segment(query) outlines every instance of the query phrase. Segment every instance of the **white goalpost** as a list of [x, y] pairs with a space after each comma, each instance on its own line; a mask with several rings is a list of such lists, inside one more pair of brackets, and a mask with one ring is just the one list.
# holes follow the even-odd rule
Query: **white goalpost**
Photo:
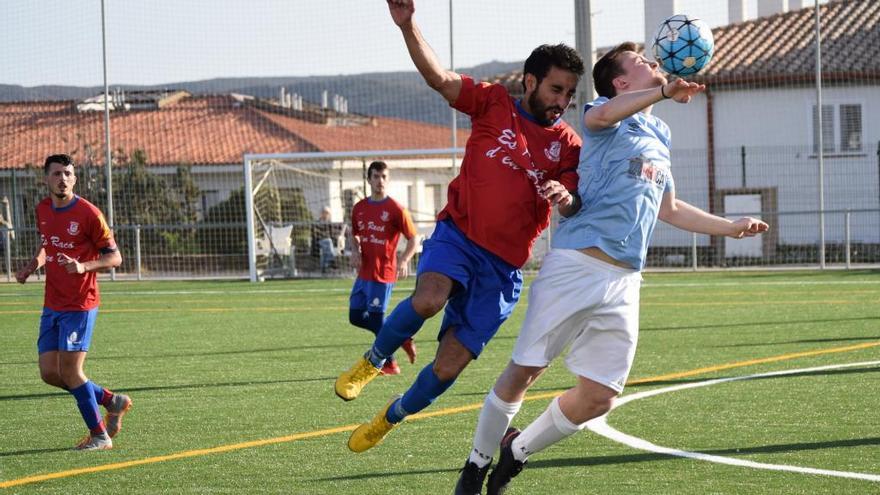
[[251, 283], [271, 278], [300, 278], [354, 275], [348, 263], [350, 212], [354, 204], [370, 194], [365, 172], [372, 161], [385, 161], [390, 167], [390, 179], [387, 189], [388, 195], [409, 209], [420, 235], [429, 235], [433, 230], [435, 214], [445, 205], [447, 184], [456, 175], [464, 150], [454, 148], [432, 149], [256, 154], [246, 154], [243, 158], [244, 188], [249, 276]]

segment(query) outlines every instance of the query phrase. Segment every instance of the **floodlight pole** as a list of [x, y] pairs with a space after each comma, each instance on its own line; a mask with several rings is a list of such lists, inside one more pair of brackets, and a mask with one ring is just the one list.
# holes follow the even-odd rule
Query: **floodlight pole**
[[819, 0], [815, 0], [815, 14], [816, 66], [815, 74], [816, 84], [817, 114], [817, 132], [818, 140], [817, 144], [818, 178], [819, 222], [819, 265], [820, 269], [825, 269], [825, 221], [824, 212], [825, 208], [824, 201], [824, 144], [822, 107], [823, 103], [822, 90], [821, 41], [820, 22], [820, 11]]
[[594, 91], [593, 80], [590, 71], [594, 63], [594, 39], [592, 25], [591, 0], [574, 0], [575, 14], [575, 26], [576, 48], [584, 60], [584, 65], [587, 70], [580, 80], [578, 86], [576, 105], [577, 105], [576, 111], [577, 119], [580, 120], [580, 114], [585, 104], [594, 99]]
[[[107, 199], [106, 210], [106, 219], [111, 230], [113, 229], [114, 225], [113, 192], [112, 181], [112, 158], [110, 138], [109, 97], [109, 89], [107, 73], [107, 49], [106, 34], [105, 11], [105, 0], [101, 0], [101, 19], [103, 70], [104, 96], [104, 120], [105, 142], [105, 166]], [[116, 280], [115, 267], [110, 270], [111, 280]]]

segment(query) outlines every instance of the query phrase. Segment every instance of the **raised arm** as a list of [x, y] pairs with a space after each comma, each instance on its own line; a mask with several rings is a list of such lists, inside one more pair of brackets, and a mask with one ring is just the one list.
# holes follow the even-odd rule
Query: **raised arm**
[[734, 221], [729, 220], [709, 213], [674, 197], [674, 193], [666, 193], [663, 198], [659, 213], [659, 219], [674, 226], [687, 231], [713, 235], [722, 235], [735, 238], [750, 237], [767, 231], [770, 227], [765, 222], [751, 217], [744, 217]]
[[680, 103], [688, 103], [695, 94], [704, 90], [705, 86], [700, 84], [688, 82], [682, 79], [676, 79], [662, 86], [648, 89], [628, 92], [618, 95], [611, 99], [605, 104], [593, 107], [585, 113], [584, 118], [585, 126], [592, 131], [597, 131], [614, 126], [619, 122], [665, 99], [671, 99]]
[[415, 8], [413, 0], [387, 0], [392, 19], [401, 30], [409, 53], [417, 69], [430, 87], [439, 93], [451, 104], [457, 100], [460, 92], [462, 83], [461, 76], [457, 73], [444, 69], [440, 63], [431, 47], [423, 37], [413, 18]]

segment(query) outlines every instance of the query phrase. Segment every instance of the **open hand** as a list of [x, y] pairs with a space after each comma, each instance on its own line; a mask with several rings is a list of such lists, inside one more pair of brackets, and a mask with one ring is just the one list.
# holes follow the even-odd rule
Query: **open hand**
[[668, 97], [679, 103], [688, 103], [695, 94], [705, 91], [705, 85], [686, 81], [683, 79], [674, 79], [666, 84], [663, 88], [663, 93]]

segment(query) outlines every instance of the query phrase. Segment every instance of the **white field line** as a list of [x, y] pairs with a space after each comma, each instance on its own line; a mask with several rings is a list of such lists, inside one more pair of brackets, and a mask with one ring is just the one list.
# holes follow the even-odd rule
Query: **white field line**
[[[317, 293], [349, 293], [351, 288], [301, 288], [279, 289], [186, 290], [113, 290], [111, 283], [104, 282], [103, 286], [102, 295], [110, 296], [117, 295], [193, 295], [197, 294], [218, 295], [253, 294], [294, 294]], [[648, 281], [644, 282], [643, 288], [674, 288], [678, 287], [687, 288], [714, 287], [741, 287], [745, 284], [749, 286], [822, 286], [845, 285], [880, 285], [880, 276], [875, 280], [806, 281], [749, 281], [675, 283], [652, 283]], [[9, 297], [43, 297], [43, 293], [0, 293], [0, 298]], [[395, 291], [411, 291], [415, 285], [395, 285]], [[525, 284], [524, 289], [528, 290], [530, 286]]]
[[[587, 428], [600, 435], [639, 450], [723, 464], [750, 468], [830, 476], [880, 482], [880, 475], [875, 474], [830, 470], [780, 464], [772, 464], [682, 450], [657, 445], [645, 440], [622, 432], [608, 425], [606, 414], [587, 423]], [[734, 381], [795, 374], [852, 367], [873, 366], [880, 365], [880, 361], [864, 362], [832, 365], [742, 376], [710, 380], [667, 387], [623, 396], [613, 405], [612, 410], [630, 402], [666, 393]]]

